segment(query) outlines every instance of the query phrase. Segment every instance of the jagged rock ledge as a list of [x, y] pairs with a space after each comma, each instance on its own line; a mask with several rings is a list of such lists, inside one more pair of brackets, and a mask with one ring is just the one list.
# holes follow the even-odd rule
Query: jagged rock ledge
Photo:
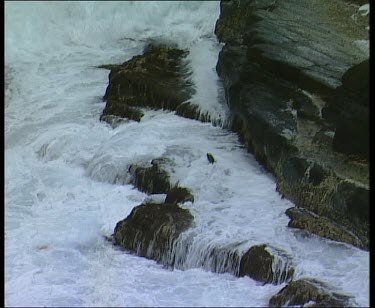
[[367, 248], [362, 246], [362, 242], [354, 234], [335, 224], [328, 220], [327, 218], [319, 216], [305, 209], [293, 207], [294, 208], [289, 208], [286, 212], [290, 219], [288, 226], [292, 228], [304, 229], [305, 230], [312, 233], [332, 240], [336, 240], [338, 238], [342, 239], [342, 241], [363, 248]]
[[[320, 223], [330, 222], [323, 228], [307, 228], [314, 222], [299, 226], [319, 235], [368, 249], [369, 241], [369, 165], [368, 161], [369, 141], [369, 67], [368, 56], [354, 42], [368, 39], [368, 17], [358, 14], [358, 6], [351, 1], [299, 0], [277, 0], [250, 1], [228, 0], [220, 3], [220, 17], [217, 22], [215, 32], [219, 40], [225, 44], [219, 55], [217, 70], [223, 82], [232, 120], [231, 129], [239, 133], [241, 140], [263, 165], [275, 175], [279, 192], [297, 205], [325, 218]], [[352, 232], [357, 240], [347, 236], [345, 230]], [[344, 229], [336, 233], [338, 227]], [[333, 233], [332, 226], [336, 226]]]
[[106, 104], [100, 119], [107, 122], [114, 127], [123, 122], [121, 119], [127, 119], [136, 121], [140, 121], [144, 114], [141, 108], [161, 109], [175, 111], [176, 115], [205, 122], [211, 122], [210, 114], [201, 112], [199, 106], [194, 104], [189, 101], [195, 92], [192, 82], [189, 78], [191, 73], [186, 60], [188, 50], [182, 50], [172, 47], [154, 43], [150, 43], [145, 49], [143, 54], [136, 56], [120, 65], [101, 65], [100, 68], [109, 69], [109, 83], [103, 98]]

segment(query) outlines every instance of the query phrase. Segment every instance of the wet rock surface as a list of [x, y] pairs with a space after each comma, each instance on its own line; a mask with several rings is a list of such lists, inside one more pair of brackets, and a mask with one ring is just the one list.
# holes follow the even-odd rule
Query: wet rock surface
[[118, 222], [115, 228], [113, 237], [115, 245], [119, 245], [125, 249], [133, 252], [140, 256], [160, 261], [163, 259], [172, 248], [173, 243], [181, 233], [190, 227], [193, 222], [193, 217], [187, 209], [183, 209], [176, 205], [172, 204], [143, 204], [134, 208], [128, 217], [123, 220]]
[[211, 122], [213, 125], [218, 124], [213, 121], [208, 113], [201, 112], [199, 106], [190, 102], [185, 102], [181, 104], [176, 108], [176, 115], [178, 115], [186, 118], [198, 120], [202, 122]]
[[170, 204], [177, 204], [186, 202], [191, 201], [189, 202], [194, 202], [194, 197], [190, 190], [186, 188], [176, 186], [171, 189], [168, 192], [165, 199], [165, 203]]
[[244, 276], [248, 276], [260, 282], [278, 284], [292, 280], [295, 270], [291, 263], [291, 258], [279, 250], [271, 248], [264, 244], [262, 245], [257, 245], [252, 247], [241, 257], [239, 271], [238, 275], [241, 277]]
[[333, 223], [325, 217], [321, 217], [306, 210], [301, 208], [297, 208], [289, 208], [286, 212], [290, 219], [288, 226], [294, 228], [303, 229], [314, 234], [333, 240], [339, 241], [351, 244], [368, 250], [368, 246], [362, 246], [363, 244], [358, 237], [341, 226]]
[[312, 279], [301, 279], [289, 283], [276, 294], [269, 299], [269, 307], [293, 307], [297, 306], [302, 307], [306, 304], [310, 307], [350, 307], [351, 305], [350, 301], [352, 298], [346, 295], [333, 292], [322, 282]]
[[191, 73], [186, 58], [188, 50], [181, 50], [176, 48], [155, 43], [151, 43], [146, 46], [143, 54], [136, 56], [120, 65], [103, 65], [99, 67], [110, 70], [109, 79], [109, 84], [103, 99], [107, 102], [100, 119], [108, 122], [108, 116], [115, 116], [140, 121], [143, 115], [142, 108], [144, 107], [158, 109], [174, 110], [178, 115], [207, 122], [210, 120], [208, 116], [200, 113], [198, 105], [193, 105], [188, 101], [194, 93], [193, 85], [189, 78]]
[[[356, 46], [355, 41], [368, 39], [368, 17], [358, 14], [359, 5], [348, 1], [294, 0], [234, 1], [221, 1], [221, 12], [215, 30], [218, 39], [225, 44], [219, 55], [217, 70], [226, 90], [226, 98], [232, 114], [232, 129], [238, 133], [241, 140], [263, 165], [276, 176], [279, 191], [298, 206], [303, 207], [353, 232], [360, 241], [350, 243], [363, 248], [368, 246], [368, 232], [369, 228], [368, 209], [369, 175], [368, 152], [369, 141], [368, 54]], [[342, 186], [350, 186], [350, 190], [342, 191]], [[315, 232], [317, 228], [312, 228], [309, 232]], [[344, 239], [336, 237], [340, 242]]]
[[141, 191], [150, 194], [165, 194], [169, 191], [171, 187], [170, 178], [169, 174], [162, 168], [163, 159], [154, 160], [149, 164], [134, 164], [129, 167], [129, 172], [131, 176], [131, 183]]
[[123, 220], [117, 223], [112, 236], [114, 244], [119, 246], [140, 256], [159, 261], [167, 266], [174, 266], [174, 259], [169, 257], [173, 249], [174, 242], [182, 232], [191, 227], [194, 219], [189, 210], [181, 208], [177, 204], [189, 201], [194, 202], [194, 196], [190, 190], [179, 186], [170, 182], [170, 176], [166, 170], [166, 166], [174, 163], [165, 158], [152, 159], [151, 163], [141, 163], [131, 165], [128, 170], [131, 176], [131, 181], [139, 190], [150, 194], [141, 205], [135, 207], [129, 215]]
[[139, 122], [143, 116], [144, 115], [142, 111], [138, 108], [137, 107], [129, 106], [125, 104], [120, 100], [113, 98], [111, 98], [107, 100], [106, 108], [104, 109], [102, 114], [100, 118], [101, 121], [105, 121], [111, 125], [113, 125], [113, 120], [117, 118], [125, 118], [131, 120], [133, 120]]

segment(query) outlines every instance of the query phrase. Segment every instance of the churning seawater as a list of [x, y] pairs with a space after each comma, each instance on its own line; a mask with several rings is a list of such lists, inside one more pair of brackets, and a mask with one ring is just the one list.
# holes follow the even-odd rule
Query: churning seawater
[[[108, 81], [108, 71], [95, 67], [102, 64], [121, 63], [140, 53], [148, 40], [165, 41], [190, 50], [189, 57], [197, 90], [193, 100], [214, 118], [225, 122], [227, 113], [215, 68], [218, 53], [221, 48], [213, 33], [215, 23], [219, 15], [219, 2], [138, 2], [33, 2], [5, 2], [5, 302], [7, 306], [266, 306], [269, 298], [285, 285], [262, 285], [247, 277], [238, 278], [229, 273], [219, 274], [210, 272], [209, 253], [215, 247], [236, 247], [241, 252], [255, 244], [269, 243], [290, 253], [297, 270], [296, 277], [314, 277], [331, 284], [340, 292], [355, 296], [355, 306], [369, 305], [369, 254], [351, 246], [326, 240], [287, 228], [288, 219], [284, 213], [292, 204], [277, 194], [273, 177], [263, 170], [238, 142], [235, 135], [222, 128], [179, 117], [170, 112], [148, 111], [140, 123], [128, 122], [114, 129], [98, 120], [105, 104], [102, 100]], [[126, 170], [131, 163], [150, 160], [161, 156], [171, 157], [175, 162], [172, 178], [183, 186], [191, 188], [195, 196], [195, 202], [185, 204], [195, 217], [195, 227], [187, 231], [180, 243], [189, 240], [190, 250], [182, 257], [177, 248], [175, 252], [182, 261], [178, 269], [167, 269], [153, 261], [125, 253], [104, 240], [102, 236], [112, 234], [115, 225], [148, 196], [126, 184]], [[205, 156], [207, 152], [214, 153], [218, 164], [209, 165]]]

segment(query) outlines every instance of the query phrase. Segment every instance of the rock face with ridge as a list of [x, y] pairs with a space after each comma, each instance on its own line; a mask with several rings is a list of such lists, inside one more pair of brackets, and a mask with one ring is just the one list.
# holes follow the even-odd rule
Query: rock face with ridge
[[[231, 129], [239, 133], [241, 140], [263, 165], [276, 176], [278, 190], [297, 205], [331, 221], [339, 228], [352, 232], [359, 241], [353, 241], [344, 236], [345, 232], [328, 232], [334, 240], [346, 242], [368, 250], [369, 239], [369, 172], [368, 155], [369, 137], [368, 132], [369, 108], [368, 56], [353, 41], [368, 39], [368, 17], [358, 14], [358, 5], [340, 0], [331, 1], [317, 0], [277, 0], [249, 1], [227, 0], [220, 3], [220, 17], [216, 24], [215, 32], [219, 40], [225, 44], [219, 55], [217, 71], [223, 82], [232, 120]], [[357, 21], [352, 20], [352, 16], [357, 16]], [[310, 228], [310, 232], [315, 232], [316, 228]]]

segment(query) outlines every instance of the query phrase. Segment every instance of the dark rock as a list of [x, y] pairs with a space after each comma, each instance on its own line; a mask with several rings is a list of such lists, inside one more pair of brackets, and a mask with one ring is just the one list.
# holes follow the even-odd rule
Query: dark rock
[[322, 130], [317, 131], [314, 136], [313, 138], [313, 142], [317, 144], [321, 144], [326, 147], [329, 148], [331, 148], [333, 140], [334, 132], [330, 130], [324, 129], [320, 129]]
[[134, 119], [139, 121], [142, 114], [136, 107], [146, 107], [167, 109], [174, 110], [182, 103], [188, 100], [194, 92], [189, 77], [190, 72], [187, 65], [184, 61], [188, 51], [160, 45], [150, 44], [146, 47], [143, 55], [136, 56], [121, 65], [110, 66], [106, 65], [102, 68], [110, 68], [109, 83], [104, 98], [107, 102], [103, 115], [112, 115]]
[[108, 99], [106, 105], [106, 106], [100, 118], [101, 121], [105, 121], [111, 124], [114, 117], [125, 118], [139, 122], [143, 116], [143, 113], [139, 108], [130, 106], [127, 105], [122, 102], [115, 99]]
[[163, 262], [163, 258], [171, 251], [174, 242], [181, 233], [189, 228], [193, 222], [193, 217], [188, 210], [181, 208], [174, 204], [143, 204], [134, 208], [127, 218], [117, 223], [114, 232], [114, 243], [121, 246], [125, 249], [133, 252], [140, 256]]
[[369, 134], [370, 130], [369, 123], [369, 109], [359, 107], [349, 103], [345, 111], [341, 113], [340, 117], [336, 120], [336, 129], [333, 141], [333, 149], [340, 152], [351, 155], [356, 155], [366, 160], [369, 160], [369, 151], [370, 139]]
[[307, 159], [298, 157], [291, 157], [285, 161], [282, 166], [282, 169], [284, 180], [290, 187], [297, 185], [297, 186], [305, 184], [306, 185], [318, 186], [320, 184], [329, 176], [329, 171], [323, 168], [322, 166], [315, 162], [309, 161]]
[[[342, 182], [338, 187], [333, 197], [334, 201], [334, 206], [339, 207], [346, 207], [350, 214], [353, 219], [359, 222], [368, 219], [369, 207], [369, 190], [364, 188], [359, 187], [349, 182]], [[342, 204], [343, 201], [346, 204]]]
[[290, 257], [281, 251], [266, 245], [258, 245], [250, 248], [242, 257], [240, 261], [239, 276], [241, 277], [246, 275], [260, 282], [278, 284], [292, 280], [294, 273], [294, 269], [291, 265]]
[[360, 104], [368, 107], [369, 103], [370, 83], [369, 79], [370, 75], [369, 72], [370, 66], [369, 59], [367, 59], [360, 63], [349, 68], [343, 75], [341, 79], [342, 81], [342, 88], [348, 92], [353, 94], [353, 103]]
[[350, 303], [351, 297], [346, 295], [340, 294], [333, 292], [323, 283], [317, 280], [311, 279], [301, 279], [296, 281], [291, 282], [283, 288], [275, 295], [270, 298], [269, 303], [270, 307], [279, 307], [302, 306], [309, 302], [316, 302], [308, 305], [310, 307], [350, 307]]
[[299, 184], [300, 180], [305, 178], [306, 172], [309, 166], [309, 164], [307, 160], [299, 157], [290, 157], [283, 165], [283, 175], [285, 180], [290, 186], [294, 185]]
[[176, 114], [183, 117], [193, 119], [199, 119], [200, 113], [199, 108], [200, 107], [189, 102], [185, 102], [176, 107]]
[[[218, 61], [216, 66], [216, 70], [219, 76], [222, 76], [224, 73], [229, 75], [228, 78], [223, 79], [223, 83], [228, 90], [232, 91], [228, 97], [229, 93], [225, 93], [228, 105], [231, 103], [229, 98], [236, 94], [236, 90], [234, 87], [239, 80], [242, 74], [242, 70], [247, 61], [247, 51], [246, 47], [242, 46], [234, 46], [226, 44], [222, 49], [218, 57]], [[228, 70], [227, 67], [231, 67], [231, 70]]]
[[[314, 161], [299, 157], [291, 157], [283, 162], [282, 167], [282, 173], [283, 177], [278, 182], [278, 189], [289, 198], [292, 196], [297, 206], [301, 206], [309, 211], [303, 211], [304, 215], [296, 217], [290, 221], [289, 226], [304, 229], [312, 233], [334, 240], [346, 242], [364, 249], [368, 248], [369, 212], [369, 190], [365, 187], [358, 186], [357, 182], [342, 180], [329, 168]], [[288, 209], [287, 213], [290, 217], [291, 212]], [[345, 163], [341, 166], [345, 169]], [[298, 210], [302, 211], [302, 207]]]
[[[363, 83], [367, 82], [368, 56], [358, 49], [352, 41], [368, 38], [368, 33], [361, 24], [355, 24], [350, 17], [357, 12], [358, 8], [349, 6], [342, 1], [333, 2], [318, 0], [312, 5], [310, 0], [258, 1], [247, 1], [229, 0], [221, 1], [220, 16], [215, 28], [215, 34], [225, 45], [219, 55], [217, 71], [223, 82], [227, 102], [230, 109], [232, 122], [231, 129], [239, 134], [240, 139], [259, 162], [275, 175], [280, 192], [295, 203], [346, 228], [359, 237], [362, 243], [368, 242], [368, 214], [358, 215], [354, 221], [346, 202], [338, 198], [337, 188], [344, 182], [349, 182], [358, 188], [369, 189], [368, 146], [368, 98], [360, 93], [367, 87], [360, 82], [361, 73], [366, 75]], [[357, 207], [362, 214], [367, 207], [364, 198], [359, 198]], [[342, 194], [344, 199], [353, 200], [357, 194], [352, 188], [347, 194]]]
[[129, 172], [132, 176], [131, 183], [140, 190], [149, 194], [158, 194], [167, 193], [170, 189], [171, 185], [169, 179], [170, 179], [168, 173], [164, 170], [156, 163], [152, 164], [154, 165], [149, 166], [135, 165], [131, 165], [129, 168]]
[[[360, 238], [362, 243], [361, 247], [369, 248], [369, 228], [370, 220], [369, 216], [370, 208], [370, 192], [368, 188], [364, 187], [359, 187], [356, 183], [345, 181], [338, 183], [335, 190], [331, 196], [331, 203], [333, 211], [341, 214], [340, 221], [344, 226], [355, 226], [355, 234]], [[342, 215], [342, 209], [344, 209], [347, 215]]]
[[194, 202], [194, 197], [190, 190], [186, 188], [176, 186], [169, 190], [165, 199], [165, 203], [170, 204], [177, 204], [186, 202], [191, 201], [189, 202]]
[[241, 44], [243, 40], [243, 34], [250, 21], [249, 16], [250, 13], [249, 6], [240, 1], [220, 1], [220, 17], [217, 22], [215, 28], [215, 33], [218, 38], [220, 42], [230, 42], [234, 45], [235, 44]]
[[103, 115], [100, 117], [100, 121], [102, 121], [106, 122], [113, 128], [115, 128], [124, 123], [130, 122], [129, 121], [129, 119], [123, 118], [118, 116], [108, 115]]
[[340, 225], [335, 224], [326, 218], [318, 216], [310, 212], [305, 209], [292, 207], [292, 208], [287, 209], [286, 213], [291, 220], [289, 222], [288, 227], [302, 229], [317, 235], [333, 240], [347, 243], [363, 248], [368, 248], [366, 244], [362, 242], [359, 238], [352, 233], [348, 231]]
[[199, 106], [194, 104], [190, 102], [184, 102], [177, 106], [175, 114], [183, 117], [191, 119], [198, 120], [202, 122], [211, 122], [211, 119], [208, 113], [202, 113], [200, 110]]
[[340, 152], [351, 155], [356, 155], [360, 158], [369, 160], [369, 122], [370, 118], [369, 105], [369, 61], [368, 59], [360, 63], [349, 68], [342, 77], [342, 86], [338, 87], [333, 97], [324, 109], [323, 114], [334, 123], [336, 128], [333, 143], [333, 149]]
[[297, 109], [297, 116], [299, 117], [303, 117], [308, 119], [320, 121], [319, 120], [321, 117], [319, 108], [313, 102], [311, 98], [306, 95], [301, 91], [295, 91], [291, 99], [293, 102], [293, 109]]

